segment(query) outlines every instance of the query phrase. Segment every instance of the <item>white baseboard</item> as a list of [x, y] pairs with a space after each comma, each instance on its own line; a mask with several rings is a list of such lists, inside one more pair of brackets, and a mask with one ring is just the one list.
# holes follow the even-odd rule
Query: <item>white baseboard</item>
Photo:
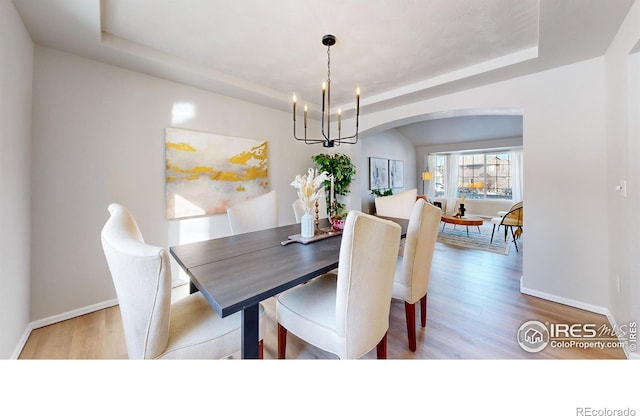
[[118, 303], [117, 299], [110, 300], [87, 306], [63, 313], [38, 320], [30, 322], [25, 329], [25, 331], [11, 358], [12, 359], [17, 359], [22, 351], [32, 331], [39, 328], [57, 323], [103, 309], [117, 305]]
[[14, 351], [10, 359], [14, 360], [18, 359], [28, 339], [33, 328], [32, 327], [32, 323], [29, 323], [25, 329], [24, 333]]
[[117, 299], [112, 299], [95, 304], [80, 308], [74, 310], [49, 317], [38, 320], [31, 323], [32, 329], [36, 329], [53, 324], [60, 322], [103, 309], [117, 305], [118, 303]]
[[520, 292], [529, 295], [558, 303], [569, 306], [603, 315], [608, 316], [609, 310], [604, 307], [583, 302], [568, 298], [566, 298], [548, 293], [533, 289], [524, 287], [523, 282], [523, 276], [520, 277]]

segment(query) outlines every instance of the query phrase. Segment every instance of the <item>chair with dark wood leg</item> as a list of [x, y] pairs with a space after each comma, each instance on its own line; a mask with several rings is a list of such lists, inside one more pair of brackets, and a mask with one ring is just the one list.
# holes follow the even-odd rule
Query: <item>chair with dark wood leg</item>
[[348, 215], [342, 237], [337, 274], [329, 273], [316, 278], [303, 285], [297, 286], [279, 295], [276, 301], [276, 316], [278, 324], [278, 358], [285, 358], [287, 332], [291, 332], [306, 342], [332, 353], [343, 359], [357, 359], [377, 347], [377, 358], [386, 358], [386, 336], [389, 325], [389, 316], [394, 272], [401, 232], [400, 226], [390, 221], [352, 210]]
[[432, 259], [441, 216], [440, 209], [421, 200], [417, 200], [412, 210], [407, 232], [403, 257], [398, 257], [393, 287], [392, 298], [404, 300], [409, 349], [414, 352], [417, 347], [416, 342], [415, 315], [416, 317], [415, 305], [420, 300], [421, 326], [426, 327], [426, 313], [427, 295], [430, 276]]

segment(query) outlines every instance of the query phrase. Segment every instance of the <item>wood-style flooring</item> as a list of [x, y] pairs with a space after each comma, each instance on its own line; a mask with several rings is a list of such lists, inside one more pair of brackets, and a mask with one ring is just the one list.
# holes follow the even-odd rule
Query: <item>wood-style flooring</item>
[[[435, 250], [428, 296], [426, 328], [417, 327], [417, 352], [408, 351], [406, 334], [404, 303], [392, 300], [388, 338], [388, 359], [543, 359], [554, 358], [577, 359], [621, 359], [626, 357], [621, 349], [561, 349], [548, 347], [540, 353], [528, 353], [521, 349], [515, 337], [521, 324], [530, 320], [553, 323], [593, 323], [598, 325], [608, 323], [606, 317], [519, 293], [520, 278], [522, 273], [522, 253], [525, 248], [524, 237], [519, 242], [520, 253], [512, 247], [508, 256], [473, 250], [458, 248], [437, 243]], [[32, 331], [19, 359], [126, 359], [127, 355], [118, 306], [115, 306]], [[289, 333], [287, 344], [287, 359], [336, 358], [332, 355], [305, 343]], [[264, 354], [266, 360], [277, 357], [275, 309], [274, 298], [263, 302], [267, 312], [267, 331]], [[188, 284], [174, 289], [174, 299], [187, 295]], [[375, 349], [363, 358], [375, 359]]]

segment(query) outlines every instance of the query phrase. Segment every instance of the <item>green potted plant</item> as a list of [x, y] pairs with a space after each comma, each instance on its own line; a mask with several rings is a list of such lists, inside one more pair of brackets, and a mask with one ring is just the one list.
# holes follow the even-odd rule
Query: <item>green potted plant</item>
[[377, 189], [371, 190], [371, 194], [378, 197], [393, 195], [393, 189], [391, 188], [387, 189]]
[[334, 219], [343, 219], [345, 207], [345, 204], [338, 201], [338, 196], [346, 196], [350, 191], [350, 185], [356, 173], [356, 168], [349, 156], [339, 153], [334, 154], [319, 154], [311, 157], [319, 172], [325, 172], [333, 176], [334, 196], [333, 206], [331, 206], [330, 199], [330, 181], [324, 181], [325, 194], [327, 199], [327, 206], [329, 210], [329, 216]]

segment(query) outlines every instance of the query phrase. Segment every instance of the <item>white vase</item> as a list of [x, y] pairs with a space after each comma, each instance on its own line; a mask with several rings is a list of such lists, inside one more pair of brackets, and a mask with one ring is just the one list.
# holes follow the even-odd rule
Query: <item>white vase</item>
[[302, 215], [301, 220], [301, 236], [304, 238], [309, 238], [314, 236], [314, 219], [311, 214], [307, 212]]

